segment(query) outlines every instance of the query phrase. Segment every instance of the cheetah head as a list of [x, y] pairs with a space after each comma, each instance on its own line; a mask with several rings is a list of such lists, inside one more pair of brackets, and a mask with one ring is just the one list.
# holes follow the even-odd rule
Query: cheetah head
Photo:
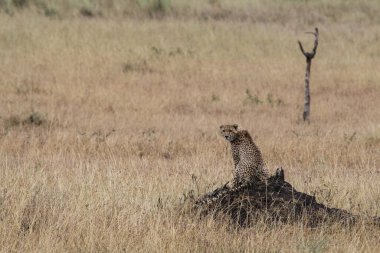
[[222, 136], [226, 138], [226, 140], [230, 141], [231, 142], [235, 140], [237, 138], [238, 134], [238, 125], [234, 124], [235, 125], [221, 125], [220, 128], [220, 132]]

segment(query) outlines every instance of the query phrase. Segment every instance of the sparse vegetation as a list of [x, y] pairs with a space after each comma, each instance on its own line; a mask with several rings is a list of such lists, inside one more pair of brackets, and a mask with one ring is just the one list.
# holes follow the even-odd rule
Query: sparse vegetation
[[246, 92], [246, 96], [245, 103], [252, 103], [257, 105], [258, 104], [262, 104], [263, 102], [259, 99], [257, 95], [252, 95], [249, 89], [246, 89], [245, 94]]
[[[259, 222], [251, 228], [235, 230], [219, 220], [205, 219], [201, 220], [179, 212], [183, 200], [215, 189], [232, 177], [233, 166], [227, 143], [217, 135], [219, 124], [237, 123], [250, 132], [262, 151], [270, 171], [280, 165], [286, 170], [287, 180], [298, 190], [315, 196], [318, 202], [357, 214], [380, 216], [380, 174], [379, 79], [380, 47], [379, 38], [380, 4], [375, 1], [351, 1], [335, 0], [287, 1], [269, 0], [169, 1], [162, 17], [151, 17], [143, 1], [63, 1], [39, 0], [58, 13], [56, 18], [46, 16], [35, 0], [27, 0], [23, 7], [18, 7], [11, 1], [0, 1], [0, 239], [0, 252], [231, 252], [242, 251], [275, 252], [319, 251], [328, 252], [377, 252], [380, 235], [379, 229], [358, 225], [349, 229], [335, 225], [310, 229], [299, 224], [272, 226]], [[310, 124], [303, 124], [302, 116], [304, 57], [299, 53], [296, 42], [300, 38], [306, 48], [312, 48], [311, 38], [303, 33], [318, 26], [321, 40], [317, 57], [313, 62], [312, 96], [313, 110]], [[83, 6], [95, 15], [86, 19], [79, 12]], [[40, 112], [28, 120], [32, 125], [23, 123], [34, 112]], [[45, 120], [39, 127], [37, 118]]]
[[270, 104], [272, 106], [277, 106], [283, 104], [283, 101], [279, 98], [274, 98], [272, 94], [270, 93], [267, 94], [267, 99], [266, 99], [268, 104]]
[[37, 126], [41, 125], [46, 121], [44, 116], [41, 113], [37, 112], [32, 112], [23, 122], [24, 124], [28, 124], [37, 125]]
[[143, 73], [148, 72], [152, 72], [153, 70], [149, 68], [149, 67], [146, 60], [143, 61], [134, 63], [128, 63], [124, 64], [123, 68], [123, 72], [125, 73], [132, 72], [139, 72]]
[[219, 96], [218, 96], [214, 94], [212, 94], [211, 99], [211, 101], [216, 102], [220, 100]]
[[45, 123], [46, 123], [46, 117], [41, 114], [42, 113], [36, 112], [32, 112], [31, 114], [24, 118], [20, 117], [21, 116], [12, 115], [4, 119], [3, 120], [3, 128], [7, 130], [13, 127], [15, 127], [23, 125], [32, 125], [39, 126]]

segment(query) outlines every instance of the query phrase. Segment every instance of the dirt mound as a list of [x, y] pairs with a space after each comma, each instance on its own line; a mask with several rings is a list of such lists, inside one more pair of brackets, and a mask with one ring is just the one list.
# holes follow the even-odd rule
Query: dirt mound
[[[317, 202], [315, 197], [298, 191], [289, 183], [284, 180], [284, 170], [278, 169], [275, 175], [269, 178], [267, 184], [263, 183], [258, 183], [239, 187], [235, 189], [231, 189], [226, 185], [204, 195], [195, 202], [194, 209], [198, 211], [202, 216], [211, 215], [215, 217], [223, 215], [231, 218], [232, 221], [240, 226], [251, 226], [258, 218], [273, 223], [286, 223], [302, 221], [309, 226], [317, 226], [323, 223], [330, 222], [352, 225], [364, 219], [357, 215], [354, 215], [344, 210], [334, 208], [330, 208]], [[370, 218], [370, 223], [380, 224], [380, 218]]]

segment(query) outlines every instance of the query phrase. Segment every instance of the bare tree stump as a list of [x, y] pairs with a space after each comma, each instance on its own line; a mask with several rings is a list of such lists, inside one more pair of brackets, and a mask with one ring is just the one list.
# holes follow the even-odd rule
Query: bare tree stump
[[305, 83], [305, 94], [304, 103], [303, 120], [306, 121], [309, 119], [310, 111], [310, 99], [311, 101], [310, 94], [310, 78], [311, 64], [312, 60], [316, 54], [317, 49], [318, 45], [318, 39], [319, 33], [318, 28], [315, 28], [315, 33], [309, 32], [307, 33], [312, 33], [315, 37], [313, 50], [310, 52], [305, 52], [303, 48], [302, 44], [299, 40], [298, 42], [300, 49], [303, 55], [305, 56], [307, 65], [306, 64]]
[[[201, 216], [206, 216], [211, 215], [215, 218], [222, 217], [226, 217], [235, 224], [239, 226], [249, 226], [254, 225], [257, 220], [263, 220], [272, 224], [285, 223], [290, 223], [299, 221], [313, 227], [328, 222], [333, 222], [348, 225], [352, 225], [363, 219], [359, 215], [354, 215], [344, 210], [334, 208], [330, 208], [317, 202], [315, 197], [298, 191], [289, 183], [285, 181], [284, 172], [280, 167], [274, 176], [270, 177], [267, 183], [258, 183], [235, 188], [230, 188], [225, 185], [199, 198], [195, 203], [193, 207]], [[380, 226], [380, 218], [369, 218], [370, 222]]]

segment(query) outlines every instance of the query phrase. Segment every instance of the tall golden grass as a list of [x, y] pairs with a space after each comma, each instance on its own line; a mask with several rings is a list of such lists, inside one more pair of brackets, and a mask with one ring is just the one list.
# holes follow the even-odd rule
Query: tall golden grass
[[[184, 194], [193, 190], [197, 196], [231, 179], [233, 167], [228, 145], [217, 133], [219, 124], [236, 123], [250, 132], [261, 149], [271, 172], [279, 165], [285, 169], [286, 179], [298, 189], [316, 195], [319, 202], [365, 216], [380, 216], [380, 84], [380, 32], [377, 20], [372, 11], [380, 8], [375, 2], [347, 5], [341, 2], [330, 4], [324, 1], [286, 5], [272, 1], [273, 13], [262, 20], [232, 18], [216, 19], [189, 18], [183, 19], [171, 14], [160, 19], [108, 17], [85, 18], [73, 17], [49, 18], [28, 9], [10, 15], [2, 13], [0, 19], [0, 252], [9, 252], [266, 252], [377, 252], [380, 239], [380, 229], [360, 225], [349, 229], [336, 226], [327, 226], [311, 229], [299, 224], [269, 227], [263, 223], [243, 230], [236, 230], [219, 221], [208, 219], [200, 220], [177, 212]], [[315, 25], [320, 28], [320, 45], [312, 66], [311, 81], [312, 102], [310, 124], [302, 123], [303, 84], [305, 61], [298, 48], [296, 40], [301, 39], [306, 47], [312, 47], [313, 37], [302, 32], [313, 30]], [[255, 2], [255, 12], [271, 10], [262, 2]], [[330, 6], [344, 6], [329, 16]], [[313, 22], [305, 22], [311, 15]]]

